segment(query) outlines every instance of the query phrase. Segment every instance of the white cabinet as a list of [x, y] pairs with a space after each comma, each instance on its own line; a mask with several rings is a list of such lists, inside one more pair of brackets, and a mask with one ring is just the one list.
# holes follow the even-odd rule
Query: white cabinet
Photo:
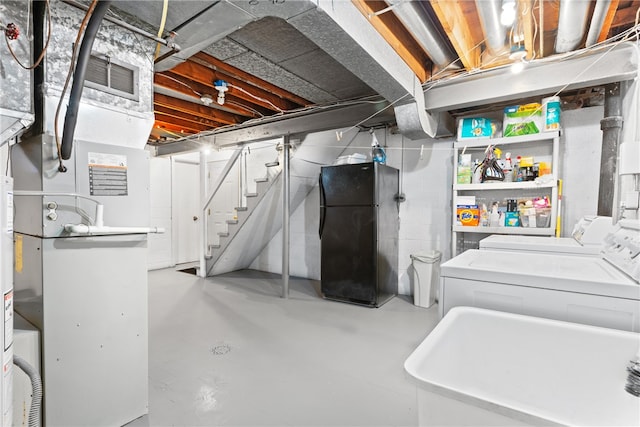
[[[460, 140], [454, 143], [455, 156], [454, 161], [452, 221], [452, 255], [457, 255], [459, 247], [458, 240], [461, 233], [540, 235], [555, 236], [559, 204], [558, 191], [558, 177], [560, 131], [520, 136], [485, 139], [470, 139]], [[483, 183], [458, 184], [458, 171], [459, 157], [462, 153], [471, 154], [472, 158], [482, 160], [489, 145], [499, 148], [503, 154], [509, 152], [514, 160], [519, 156], [526, 157], [533, 157], [535, 161], [550, 164], [550, 173], [544, 179], [541, 177], [534, 181], [491, 181]], [[458, 206], [467, 204], [464, 196], [474, 196], [481, 211], [483, 203], [490, 211], [492, 203], [497, 202], [500, 206], [504, 206], [505, 201], [511, 199], [521, 200], [525, 198], [547, 197], [552, 205], [548, 213], [550, 221], [539, 224], [527, 224], [533, 226], [483, 226], [461, 225], [458, 220]], [[486, 236], [477, 236], [478, 240]], [[462, 246], [462, 250], [468, 249]]]

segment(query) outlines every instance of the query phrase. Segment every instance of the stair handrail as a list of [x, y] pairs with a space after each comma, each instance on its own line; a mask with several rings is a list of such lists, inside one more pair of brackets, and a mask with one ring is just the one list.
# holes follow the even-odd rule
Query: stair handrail
[[213, 187], [207, 200], [203, 205], [201, 211], [202, 225], [201, 229], [202, 235], [202, 244], [200, 250], [200, 274], [206, 275], [206, 258], [207, 256], [211, 257], [208, 246], [208, 223], [207, 210], [211, 204], [215, 196], [229, 173], [237, 161], [243, 151], [243, 145], [236, 146], [236, 148], [221, 173], [217, 181]]

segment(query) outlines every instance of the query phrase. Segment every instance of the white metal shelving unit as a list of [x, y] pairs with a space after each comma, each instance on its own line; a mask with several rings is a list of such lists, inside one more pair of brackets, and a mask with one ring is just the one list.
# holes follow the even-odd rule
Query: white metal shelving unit
[[[558, 203], [558, 178], [560, 131], [554, 131], [522, 136], [496, 138], [470, 139], [461, 140], [454, 143], [454, 152], [455, 150], [453, 185], [452, 254], [457, 254], [457, 233], [508, 234], [554, 236], [556, 227]], [[504, 227], [463, 226], [456, 223], [457, 200], [459, 196], [470, 195], [480, 197], [484, 194], [493, 195], [503, 193], [521, 195], [537, 190], [546, 190], [550, 191], [551, 211], [551, 219], [550, 226], [542, 228], [528, 227]], [[479, 153], [482, 160], [484, 150], [488, 145], [496, 146], [504, 152], [510, 151], [520, 155], [535, 153], [533, 157], [541, 155], [551, 159], [551, 171], [552, 179], [540, 184], [534, 181], [512, 182], [494, 182], [475, 184], [457, 184], [457, 168], [459, 156], [463, 150]]]

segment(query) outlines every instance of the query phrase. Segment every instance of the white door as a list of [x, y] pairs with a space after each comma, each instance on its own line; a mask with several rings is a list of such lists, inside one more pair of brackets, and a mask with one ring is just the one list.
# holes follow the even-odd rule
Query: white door
[[197, 164], [184, 163], [176, 161], [174, 164], [174, 194], [173, 201], [176, 214], [176, 225], [177, 229], [176, 238], [176, 264], [188, 263], [198, 261], [199, 257], [199, 238], [200, 222], [199, 201], [200, 197], [199, 168]]
[[[207, 212], [209, 224], [208, 226], [209, 236], [208, 244], [219, 244], [219, 239], [218, 232], [226, 232], [228, 228], [226, 220], [233, 219], [236, 214], [235, 207], [239, 207], [239, 188], [238, 163], [235, 164], [228, 174], [213, 200]], [[220, 174], [229, 160], [221, 160], [219, 161], [208, 162], [209, 178], [208, 186], [210, 190], [218, 181]]]

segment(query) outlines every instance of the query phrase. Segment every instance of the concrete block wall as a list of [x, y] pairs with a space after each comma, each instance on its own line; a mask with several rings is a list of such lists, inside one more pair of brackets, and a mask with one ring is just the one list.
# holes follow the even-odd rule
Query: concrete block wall
[[[451, 257], [451, 239], [453, 156], [453, 138], [435, 140], [431, 139], [412, 141], [400, 135], [380, 130], [375, 132], [381, 144], [386, 145], [387, 163], [401, 171], [401, 190], [407, 199], [400, 207], [399, 256], [399, 277], [398, 294], [412, 295], [412, 269], [410, 255], [422, 251], [437, 250], [441, 252], [443, 262]], [[563, 236], [569, 236], [573, 226], [581, 216], [596, 214], [597, 204], [600, 153], [602, 136], [599, 123], [603, 113], [602, 106], [562, 112], [563, 132], [560, 150], [561, 163], [560, 172], [564, 184], [563, 207]], [[303, 204], [291, 214], [291, 251], [290, 274], [320, 280], [320, 241], [318, 237], [318, 189], [312, 191]], [[278, 233], [252, 264], [251, 268], [281, 274], [282, 234]], [[369, 153], [370, 136], [362, 131], [343, 154]]]

